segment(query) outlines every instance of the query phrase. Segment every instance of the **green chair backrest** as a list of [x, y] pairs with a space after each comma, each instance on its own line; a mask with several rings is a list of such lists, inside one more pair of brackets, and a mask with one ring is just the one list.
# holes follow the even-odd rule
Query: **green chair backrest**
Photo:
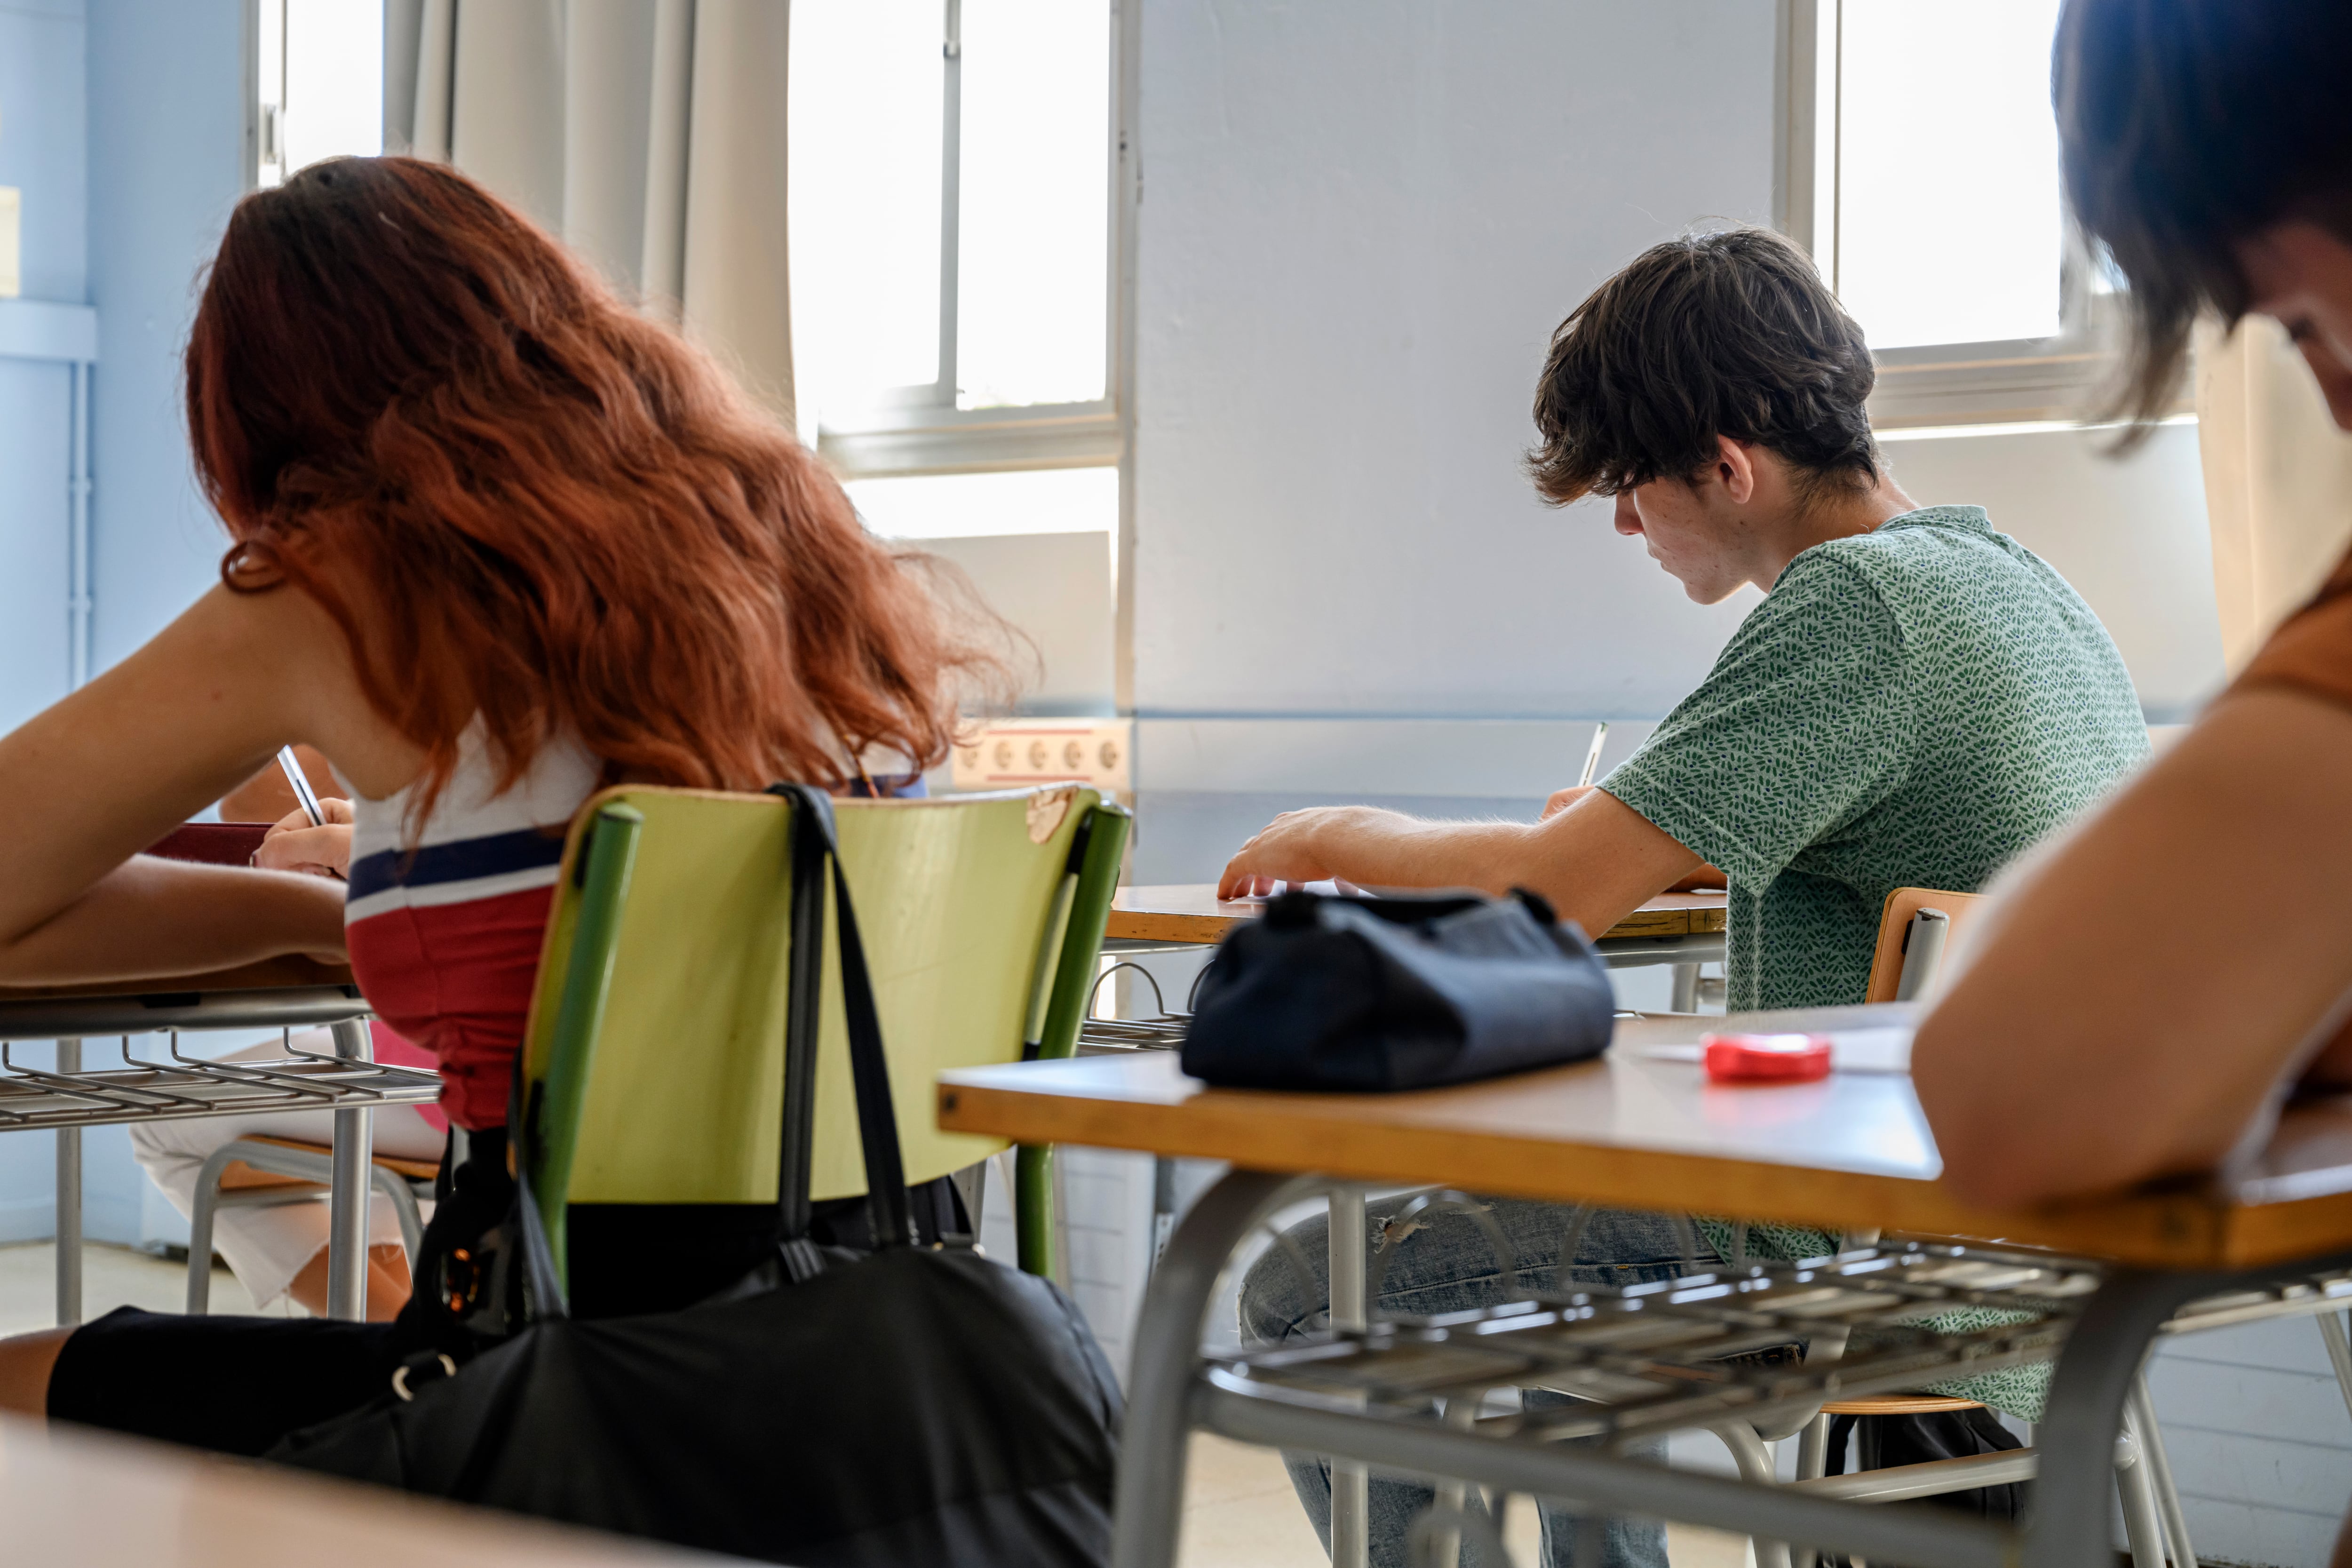
[[[527, 1154], [556, 1247], [562, 1204], [770, 1203], [777, 1193], [789, 937], [791, 805], [781, 797], [625, 785], [591, 798], [572, 826], [535, 991], [524, 1054]], [[909, 1184], [934, 1179], [999, 1152], [1004, 1141], [939, 1131], [933, 1108], [935, 1075], [950, 1068], [1071, 1054], [1090, 987], [1130, 818], [1089, 788], [1059, 786], [927, 800], [843, 800], [835, 805], [843, 862], [871, 968]], [[838, 920], [828, 907], [818, 1064], [814, 1198], [849, 1197], [865, 1192], [837, 967]]]

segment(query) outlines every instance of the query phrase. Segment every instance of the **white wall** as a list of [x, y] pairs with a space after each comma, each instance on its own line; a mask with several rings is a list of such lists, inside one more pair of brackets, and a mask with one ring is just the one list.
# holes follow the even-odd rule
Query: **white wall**
[[1644, 5], [1605, 0], [1451, 5], [1395, 0], [1310, 0], [1277, 6], [1155, 0], [1145, 6], [1136, 460], [1136, 705], [1144, 716], [1273, 712], [1655, 717], [1699, 679], [1744, 606], [1699, 609], [1614, 533], [1598, 505], [1553, 513], [1538, 503], [1518, 472], [1533, 386], [1551, 329], [1585, 293], [1638, 250], [1699, 217], [1769, 218], [1775, 6], [1769, 0]]
[[2196, 426], [2183, 422], [2159, 427], [2140, 450], [2120, 460], [2112, 456], [2114, 430], [2060, 429], [1922, 438], [1894, 431], [1881, 444], [1897, 481], [1920, 503], [1972, 502], [1988, 508], [1994, 524], [2059, 569], [2099, 614], [2123, 654], [2151, 720], [2161, 724], [2186, 720], [2220, 686], [2222, 668]]
[[903, 542], [953, 565], [982, 601], [1025, 636], [1028, 645], [1013, 649], [1015, 659], [1034, 668], [1034, 678], [1024, 691], [1021, 710], [1034, 715], [1104, 714], [1113, 711], [1113, 564], [1111, 537], [1104, 531], [980, 535]]

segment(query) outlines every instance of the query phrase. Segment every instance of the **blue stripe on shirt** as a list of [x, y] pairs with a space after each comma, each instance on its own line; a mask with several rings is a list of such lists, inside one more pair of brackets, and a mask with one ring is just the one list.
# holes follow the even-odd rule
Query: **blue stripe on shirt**
[[350, 868], [348, 900], [352, 902], [396, 887], [412, 888], [470, 880], [557, 865], [562, 861], [565, 841], [563, 832], [529, 828], [413, 849], [396, 848], [375, 852], [354, 862]]

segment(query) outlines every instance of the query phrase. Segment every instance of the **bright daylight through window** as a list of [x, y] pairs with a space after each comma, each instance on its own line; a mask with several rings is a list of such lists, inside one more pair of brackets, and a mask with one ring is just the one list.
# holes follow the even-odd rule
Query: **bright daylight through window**
[[271, 187], [309, 163], [334, 155], [377, 155], [383, 149], [383, 16], [382, 0], [257, 0], [255, 83], [257, 96], [257, 184]]
[[1117, 426], [1109, 399], [1110, 7], [1102, 0], [794, 0], [790, 99], [790, 188], [796, 395], [804, 434], [851, 475], [1106, 465], [1117, 461]]
[[1875, 349], [2044, 338], [2060, 332], [2063, 226], [2055, 123], [2050, 102], [2050, 58], [2059, 0], [1972, 0], [1969, 5], [1930, 5], [1918, 0], [1840, 0], [1838, 154], [1835, 252], [1835, 287]]

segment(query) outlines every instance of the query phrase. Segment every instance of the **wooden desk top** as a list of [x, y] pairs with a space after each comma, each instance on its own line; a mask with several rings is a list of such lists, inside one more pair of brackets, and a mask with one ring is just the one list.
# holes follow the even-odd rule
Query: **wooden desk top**
[[8, 1562], [76, 1564], [88, 1568], [404, 1568], [421, 1563], [527, 1568], [682, 1568], [735, 1561], [490, 1512], [94, 1431], [0, 1416], [0, 1531]]
[[[1214, 943], [1235, 923], [1254, 918], [1264, 909], [1262, 901], [1217, 900], [1214, 884], [1122, 887], [1117, 892], [1105, 931], [1106, 938]], [[1727, 894], [1719, 891], [1660, 895], [1602, 935], [1607, 939], [1654, 938], [1721, 932], [1727, 928]]]
[[[2292, 1110], [2256, 1167], [2234, 1182], [2189, 1184], [2029, 1214], [1995, 1214], [1963, 1205], [1935, 1181], [1941, 1164], [1906, 1073], [1842, 1071], [1813, 1084], [1740, 1088], [1709, 1085], [1696, 1063], [1643, 1057], [1643, 1049], [1693, 1041], [1720, 1020], [1683, 1017], [1621, 1021], [1615, 1046], [1601, 1060], [1449, 1089], [1388, 1095], [1310, 1094], [1212, 1089], [1181, 1074], [1175, 1053], [1154, 1050], [946, 1072], [940, 1080], [940, 1126], [1034, 1143], [1066, 1142], [1221, 1160], [1264, 1171], [1308, 1172], [1397, 1184], [1442, 1183], [1475, 1192], [1857, 1228], [1992, 1237], [2151, 1266], [2234, 1268], [2352, 1248], [2352, 1098]], [[1813, 1028], [1904, 1025], [1908, 1007], [1818, 1010], [1801, 1016]]]

